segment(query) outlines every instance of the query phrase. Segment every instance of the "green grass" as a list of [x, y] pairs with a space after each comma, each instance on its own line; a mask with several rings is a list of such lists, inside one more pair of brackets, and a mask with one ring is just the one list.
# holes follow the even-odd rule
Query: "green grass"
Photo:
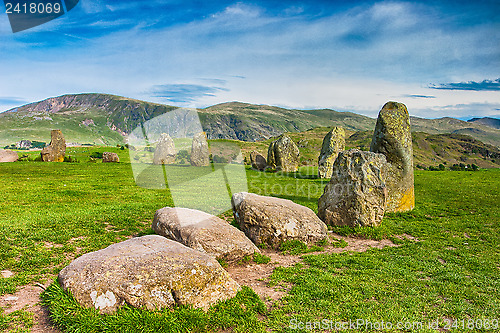
[[[333, 228], [336, 232], [346, 235], [377, 239], [390, 238], [402, 246], [370, 250], [364, 253], [320, 254], [305, 254], [300, 265], [276, 268], [271, 278], [272, 284], [292, 286], [277, 306], [264, 309], [252, 291], [246, 288], [234, 299], [212, 308], [209, 312], [181, 307], [171, 311], [149, 312], [137, 309], [125, 308], [113, 316], [99, 316], [95, 311], [81, 308], [54, 283], [43, 296], [55, 321], [68, 332], [110, 332], [120, 327], [121, 332], [214, 331], [232, 328], [238, 331], [258, 332], [262, 331], [291, 332], [290, 323], [325, 320], [342, 321], [361, 319], [375, 321], [439, 321], [442, 326], [445, 319], [500, 319], [500, 234], [499, 230], [500, 210], [500, 169], [472, 172], [439, 172], [415, 171], [416, 209], [409, 213], [387, 214], [380, 228]], [[19, 162], [0, 165], [0, 181], [2, 185], [0, 228], [0, 270], [9, 270], [15, 273], [13, 277], [0, 279], [0, 294], [13, 293], [19, 286], [51, 279], [76, 256], [103, 248], [132, 236], [152, 233], [150, 226], [154, 212], [158, 209], [172, 204], [169, 191], [144, 189], [136, 186], [129, 164]], [[317, 201], [326, 182], [315, 177], [316, 168], [303, 168], [296, 174], [263, 173], [247, 169], [249, 191], [285, 198], [317, 210]], [[11, 325], [18, 319], [0, 313], [0, 325]], [[394, 236], [406, 233], [419, 240], [400, 240]], [[334, 241], [333, 246], [345, 247], [343, 241]]]

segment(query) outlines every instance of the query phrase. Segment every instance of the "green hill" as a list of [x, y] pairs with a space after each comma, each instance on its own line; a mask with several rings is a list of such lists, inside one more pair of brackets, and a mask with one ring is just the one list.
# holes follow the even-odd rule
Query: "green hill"
[[[50, 98], [13, 109], [0, 114], [0, 146], [5, 146], [24, 140], [49, 142], [51, 129], [58, 129], [62, 130], [68, 143], [87, 143], [99, 145], [124, 144], [126, 135], [142, 123], [172, 110], [177, 107], [152, 103], [106, 94], [78, 94]], [[319, 127], [341, 126], [351, 131], [366, 131], [373, 130], [376, 120], [368, 117], [349, 112], [339, 112], [327, 109], [313, 110], [304, 110], [288, 109], [264, 105], [256, 105], [237, 102], [229, 102], [198, 110], [200, 119], [209, 139], [228, 139], [253, 142], [265, 140], [286, 132], [302, 132]], [[451, 118], [444, 118], [432, 120], [412, 117], [412, 130], [434, 134], [454, 133], [465, 134], [491, 145], [500, 146], [500, 130], [474, 122], [466, 122]]]

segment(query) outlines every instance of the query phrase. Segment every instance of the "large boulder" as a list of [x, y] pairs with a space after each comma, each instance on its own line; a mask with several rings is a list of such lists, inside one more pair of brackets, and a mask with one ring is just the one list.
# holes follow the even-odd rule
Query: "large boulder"
[[102, 158], [102, 162], [105, 163], [117, 163], [121, 160], [119, 160], [119, 156], [115, 153], [109, 152], [103, 152]]
[[233, 195], [232, 200], [233, 210], [235, 218], [243, 232], [256, 244], [265, 244], [273, 248], [278, 248], [281, 243], [288, 240], [298, 240], [308, 243], [319, 241], [327, 237], [327, 227], [312, 210], [288, 200], [272, 197], [262, 196], [251, 193], [241, 192]]
[[16, 162], [19, 158], [18, 155], [15, 151], [7, 150], [1, 150], [0, 148], [0, 163]]
[[168, 134], [162, 133], [154, 151], [153, 163], [157, 165], [166, 164], [171, 164], [175, 162], [176, 156], [176, 150], [174, 142], [172, 138]]
[[388, 190], [387, 212], [402, 212], [411, 210], [415, 207], [414, 186], [413, 159], [412, 138], [410, 128], [410, 120], [408, 110], [404, 104], [395, 102], [387, 102], [379, 113], [371, 145], [370, 151], [384, 154], [389, 164], [386, 181], [386, 185]]
[[240, 287], [228, 274], [215, 259], [210, 256], [158, 235], [149, 235], [144, 237], [133, 238], [98, 251], [86, 254], [73, 261], [59, 273], [58, 280], [64, 290], [69, 291], [83, 307], [99, 309], [101, 313], [112, 313], [121, 306], [127, 304], [134, 307], [152, 310], [172, 307], [176, 305], [191, 305], [198, 308], [206, 309], [215, 303], [235, 296]]
[[206, 253], [215, 258], [221, 260], [231, 263], [239, 261], [246, 256], [252, 255], [260, 250], [246, 237], [244, 233], [223, 220], [213, 215], [197, 210], [185, 208], [176, 208], [166, 207], [156, 211], [152, 225], [152, 229], [158, 234], [179, 242], [198, 251]]
[[378, 226], [381, 222], [384, 215], [387, 197], [387, 190], [384, 181], [387, 164], [384, 155], [355, 149], [340, 152], [333, 165], [331, 178], [318, 202], [318, 215], [327, 225], [346, 226]]
[[196, 166], [210, 166], [210, 159], [209, 155], [210, 155], [207, 139], [205, 132], [200, 132], [193, 137], [192, 143], [192, 147], [190, 161], [191, 165]]
[[297, 146], [287, 135], [283, 134], [275, 141], [270, 144], [268, 149], [268, 153], [267, 164], [272, 168], [286, 172], [295, 172], [298, 170], [299, 162], [299, 149]]
[[49, 145], [42, 149], [41, 154], [42, 161], [47, 162], [63, 162], [64, 160], [66, 149], [66, 145], [64, 137], [61, 130], [51, 130], [51, 141]]
[[339, 152], [345, 150], [345, 130], [341, 127], [335, 127], [323, 138], [322, 148], [318, 160], [318, 176], [321, 178], [331, 178], [332, 172], [332, 167], [335, 160]]
[[261, 154], [256, 151], [252, 151], [250, 154], [250, 160], [252, 168], [262, 171], [264, 171], [265, 170], [267, 166], [267, 162], [265, 157]]

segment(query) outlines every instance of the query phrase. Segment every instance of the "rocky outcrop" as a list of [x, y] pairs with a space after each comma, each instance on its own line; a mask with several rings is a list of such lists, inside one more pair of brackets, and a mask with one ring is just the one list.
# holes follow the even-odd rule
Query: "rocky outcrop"
[[190, 161], [192, 166], [210, 166], [210, 159], [209, 155], [210, 155], [207, 139], [205, 132], [200, 132], [193, 137], [192, 143], [192, 147]]
[[154, 151], [153, 163], [157, 165], [166, 164], [171, 164], [175, 162], [176, 156], [176, 151], [174, 141], [168, 134], [162, 133]]
[[286, 172], [294, 172], [298, 171], [299, 161], [299, 149], [293, 141], [286, 135], [281, 135], [277, 140], [273, 142], [269, 145], [268, 152], [267, 163], [269, 167]]
[[192, 209], [184, 208], [176, 208], [166, 207], [159, 210], [155, 213], [152, 229], [158, 234], [179, 242], [191, 248], [208, 254], [216, 259], [223, 260], [229, 263], [237, 262], [241, 260], [246, 256], [251, 256], [256, 252], [260, 252], [258, 248], [246, 237], [244, 233], [220, 218], [204, 212]]
[[61, 130], [51, 130], [51, 140], [50, 145], [42, 149], [41, 154], [42, 161], [47, 162], [63, 162], [64, 160], [66, 149], [66, 143], [63, 135]]
[[14, 151], [8, 150], [4, 150], [0, 149], [0, 163], [4, 163], [15, 162], [19, 159], [18, 154]]
[[252, 151], [250, 155], [250, 160], [252, 168], [253, 168], [260, 171], [264, 171], [267, 166], [267, 162], [265, 157], [261, 154], [256, 151]]
[[119, 156], [115, 153], [109, 152], [103, 152], [102, 158], [102, 162], [105, 163], [117, 163], [121, 160], [119, 160]]
[[151, 310], [166, 308], [171, 308], [175, 305], [191, 305], [198, 308], [206, 309], [215, 303], [235, 296], [240, 287], [219, 264], [215, 259], [210, 256], [158, 235], [150, 235], [127, 240], [110, 246], [105, 249], [83, 255], [72, 262], [59, 273], [58, 280], [64, 290], [69, 291], [82, 306], [97, 309], [102, 313], [112, 313], [121, 306], [127, 304], [133, 307]]
[[378, 226], [383, 220], [387, 197], [387, 190], [384, 181], [387, 164], [384, 155], [353, 149], [348, 151], [340, 152], [333, 165], [331, 178], [318, 202], [318, 215], [327, 225], [346, 226]]
[[335, 160], [339, 152], [345, 150], [345, 130], [341, 127], [335, 127], [323, 138], [322, 148], [318, 160], [318, 176], [321, 178], [331, 178], [332, 174], [332, 167]]
[[241, 230], [256, 244], [265, 244], [273, 248], [278, 248], [281, 243], [288, 240], [298, 240], [308, 243], [319, 241], [327, 237], [327, 227], [317, 216], [312, 210], [288, 200], [272, 197], [262, 196], [251, 193], [241, 192], [233, 195], [232, 200], [233, 210], [236, 221], [238, 222]]
[[402, 212], [411, 210], [415, 207], [414, 186], [413, 159], [412, 138], [410, 130], [410, 121], [409, 114], [405, 105], [401, 103], [393, 102], [387, 102], [380, 112], [377, 121], [370, 149], [372, 152], [384, 154], [389, 164], [387, 173], [386, 184], [388, 191], [387, 212]]

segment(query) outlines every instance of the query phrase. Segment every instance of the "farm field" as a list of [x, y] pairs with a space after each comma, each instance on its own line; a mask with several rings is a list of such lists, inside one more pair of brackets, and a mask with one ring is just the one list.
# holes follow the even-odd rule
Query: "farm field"
[[[44, 304], [49, 307], [54, 320], [63, 332], [199, 332], [214, 331], [281, 332], [322, 331], [328, 323], [362, 320], [373, 323], [388, 322], [423, 323], [423, 327], [414, 327], [406, 331], [436, 332], [428, 323], [435, 323], [442, 328], [449, 323], [451, 331], [462, 332], [472, 323], [478, 328], [493, 328], [500, 318], [500, 190], [500, 169], [473, 171], [415, 171], [416, 209], [409, 213], [386, 214], [382, 226], [375, 228], [333, 228], [334, 238], [344, 236], [378, 240], [387, 239], [399, 246], [374, 248], [364, 252], [320, 253], [306, 254], [293, 266], [275, 268], [266, 284], [285, 291], [281, 300], [263, 303], [251, 288], [245, 287], [236, 298], [213, 307], [207, 312], [186, 307], [156, 312], [124, 308], [114, 315], [100, 316], [95, 311], [81, 308], [54, 283], [43, 294]], [[88, 163], [84, 153], [79, 151], [80, 163], [57, 163], [21, 162], [0, 164], [0, 178], [2, 193], [0, 201], [0, 271], [13, 272], [12, 276], [0, 279], [0, 295], [10, 294], [26, 285], [47, 284], [73, 259], [85, 253], [98, 250], [128, 238], [152, 233], [151, 224], [156, 209], [173, 205], [169, 190], [144, 189], [135, 184], [129, 163], [110, 164]], [[303, 166], [297, 174], [261, 173], [247, 168], [248, 187], [251, 192], [285, 198], [317, 210], [317, 201], [326, 182], [316, 178], [317, 168]], [[9, 313], [7, 307], [0, 311], [0, 330], [26, 332], [35, 324], [28, 309]], [[128, 151], [113, 147], [123, 161], [127, 161]], [[265, 263], [248, 262], [241, 265], [269, 265]], [[231, 212], [222, 215], [232, 223]], [[357, 331], [367, 330], [365, 326], [359, 326]], [[401, 332], [395, 327], [386, 331]], [[322, 322], [323, 328], [313, 325]]]

